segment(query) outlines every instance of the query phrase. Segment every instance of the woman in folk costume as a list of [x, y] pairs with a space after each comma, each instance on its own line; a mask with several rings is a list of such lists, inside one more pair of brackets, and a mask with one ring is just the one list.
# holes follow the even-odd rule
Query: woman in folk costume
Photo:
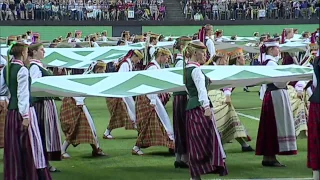
[[[226, 143], [234, 139], [236, 139], [240, 143], [243, 152], [247, 152], [254, 151], [251, 146], [246, 142], [252, 140], [248, 135], [244, 126], [241, 122], [239, 117], [236, 112], [231, 100], [231, 95], [234, 88], [224, 88], [220, 90], [210, 90], [208, 93], [209, 96], [213, 105], [216, 120], [218, 129], [221, 134], [222, 143]], [[243, 53], [242, 49], [237, 49], [230, 53], [222, 50], [218, 50], [215, 58], [216, 60], [216, 65], [243, 65], [244, 63]], [[230, 56], [230, 61], [229, 59]]]
[[313, 86], [314, 90], [312, 95], [309, 100], [310, 102], [309, 114], [308, 125], [308, 161], [307, 166], [313, 170], [313, 176], [314, 180], [319, 180], [320, 178], [320, 84], [319, 86], [320, 78], [320, 68], [319, 47], [319, 39], [318, 41], [318, 48], [316, 58], [313, 63], [314, 74], [313, 75]]
[[218, 42], [223, 42], [223, 30], [216, 30], [215, 33], [215, 41]]
[[[174, 135], [170, 120], [165, 108], [165, 104], [168, 102], [170, 97], [165, 94], [167, 93], [163, 93], [157, 94], [144, 95], [136, 97], [136, 120], [138, 135], [135, 146], [133, 147], [132, 152], [133, 155], [143, 155], [141, 148], [145, 148], [153, 146], [163, 146], [168, 147], [170, 152], [174, 149]], [[154, 70], [161, 69], [161, 65], [167, 63], [171, 54], [170, 50], [163, 48], [157, 48], [154, 54], [154, 59], [147, 65], [146, 70]]]
[[5, 81], [3, 77], [3, 70], [6, 65], [7, 65], [7, 61], [3, 58], [1, 58], [0, 65], [0, 74], [1, 78], [0, 83], [0, 148], [3, 148], [4, 146], [4, 133], [5, 123], [7, 112], [7, 108], [9, 100], [8, 97], [8, 89], [6, 85], [5, 86]]
[[[62, 146], [62, 158], [70, 158], [70, 156], [67, 152], [67, 149], [71, 143], [75, 147], [80, 144], [90, 144], [92, 148], [92, 156], [97, 157], [106, 155], [104, 153], [100, 147], [93, 120], [84, 102], [85, 97], [65, 97], [62, 102], [60, 113], [61, 128], [65, 135], [66, 139]], [[106, 69], [106, 65], [103, 61], [98, 61], [92, 63], [89, 67], [84, 74], [97, 73], [105, 73]]]
[[[136, 118], [135, 103], [133, 97], [127, 97], [123, 98], [106, 98], [106, 100], [110, 114], [110, 119], [109, 124], [103, 136], [104, 139], [113, 139], [111, 132], [114, 129], [125, 127], [126, 130], [131, 130], [136, 129]], [[138, 50], [130, 50], [127, 54], [119, 63], [117, 72], [129, 72], [133, 71], [134, 65], [138, 63], [144, 58], [144, 54]]]
[[192, 180], [199, 180], [201, 175], [213, 173], [219, 174], [220, 176], [227, 175], [227, 169], [225, 163], [226, 156], [222, 144], [219, 133], [217, 128], [212, 106], [207, 93], [207, 88], [210, 82], [210, 78], [206, 77], [200, 68], [200, 66], [206, 62], [206, 47], [201, 41], [193, 41], [185, 48], [185, 56], [190, 57], [187, 64], [184, 68], [184, 81], [189, 98], [187, 103], [186, 112], [187, 136], [187, 141], [189, 157], [189, 167]]
[[[187, 140], [186, 135], [187, 137], [186, 130], [186, 110], [185, 112], [187, 101], [187, 92], [183, 91], [185, 92], [177, 92], [173, 93], [174, 98], [173, 103], [173, 125], [175, 141], [175, 153], [176, 159], [174, 165], [177, 169], [179, 167], [182, 168], [188, 168], [187, 143], [186, 145]], [[187, 61], [187, 57], [183, 57], [183, 50], [186, 46], [192, 39], [185, 36], [183, 36], [175, 40], [176, 41], [173, 47], [179, 51], [175, 58], [175, 67], [183, 67], [184, 61]]]
[[[61, 161], [61, 145], [60, 124], [56, 107], [55, 103], [53, 98], [47, 97], [32, 97], [31, 101], [35, 109], [38, 121], [42, 142], [45, 158], [46, 156], [47, 161]], [[46, 76], [52, 76], [51, 72], [44, 68], [41, 61], [44, 57], [44, 53], [45, 53], [43, 45], [40, 42], [35, 44], [31, 44], [28, 49], [28, 53], [30, 64], [29, 71], [31, 79], [34, 80], [34, 79]], [[60, 171], [48, 164], [50, 172], [58, 172]]]
[[78, 30], [76, 30], [74, 34], [74, 38], [70, 38], [68, 41], [68, 43], [76, 42], [75, 43], [81, 42], [80, 37], [81, 39], [82, 33], [82, 32]]
[[[297, 149], [294, 123], [292, 111], [287, 90], [287, 83], [271, 83], [266, 85], [267, 86], [266, 91], [263, 99], [257, 139], [256, 151], [256, 155], [262, 155], [263, 157], [262, 165], [272, 167], [286, 167], [277, 160], [276, 155], [293, 155], [297, 154]], [[266, 53], [265, 57], [263, 60], [263, 65], [270, 66], [278, 66], [279, 54], [280, 53], [279, 44], [276, 39], [271, 39], [266, 41], [260, 49], [261, 53]]]
[[[285, 52], [281, 55], [283, 60], [282, 63], [283, 65], [290, 64], [299, 64], [299, 60], [298, 56], [299, 54], [295, 52]], [[293, 30], [292, 28], [286, 28], [288, 29], [284, 29], [281, 36], [280, 43], [282, 44], [290, 42], [294, 35]]]
[[31, 80], [28, 69], [23, 65], [27, 62], [28, 52], [28, 48], [26, 44], [12, 42], [8, 50], [8, 58], [11, 54], [13, 56], [13, 60], [9, 61], [3, 72], [3, 79], [9, 90], [10, 96], [8, 108], [8, 112], [6, 117], [4, 137], [5, 137], [4, 144], [4, 180], [11, 180], [24, 179], [29, 180], [48, 180], [52, 179], [47, 167], [47, 163], [44, 156], [36, 114], [34, 108], [31, 104], [30, 99], [31, 101], [30, 90]]
[[[293, 81], [288, 84], [288, 92], [290, 100], [292, 111], [293, 109], [293, 115], [295, 123], [296, 134], [297, 138], [298, 136], [302, 137], [306, 137], [307, 133], [307, 125], [308, 109], [309, 103], [305, 100], [312, 95], [312, 92], [311, 87], [307, 88], [307, 82], [305, 81]], [[298, 61], [299, 65], [308, 65], [310, 61], [313, 57], [312, 53], [313, 51], [318, 49], [317, 44], [315, 44], [315, 35], [313, 32], [310, 42], [309, 47], [306, 53], [305, 54], [304, 58], [301, 59], [301, 61]], [[292, 61], [287, 61], [283, 63], [283, 65], [287, 65], [294, 64], [294, 62]]]
[[208, 24], [207, 24], [199, 30], [198, 39], [203, 43], [204, 43], [207, 48], [207, 60], [211, 59], [215, 56], [216, 52], [216, 51], [213, 39], [211, 39], [211, 37], [213, 34], [213, 26]]
[[36, 32], [35, 31], [32, 35], [32, 42], [30, 43], [40, 43], [40, 34]]

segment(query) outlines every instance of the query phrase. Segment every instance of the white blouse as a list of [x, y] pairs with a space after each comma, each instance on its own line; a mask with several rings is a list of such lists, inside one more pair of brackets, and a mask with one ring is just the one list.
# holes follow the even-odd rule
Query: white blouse
[[205, 84], [205, 77], [199, 66], [195, 64], [191, 64], [191, 63], [186, 65], [187, 68], [192, 67], [197, 67], [193, 69], [191, 75], [198, 92], [198, 101], [200, 102], [201, 106], [205, 108], [209, 107], [210, 104], [207, 91]]
[[132, 62], [130, 58], [125, 59], [128, 61], [123, 63], [122, 63], [120, 67], [118, 72], [129, 72], [133, 70], [133, 67]]
[[206, 46], [210, 55], [210, 58], [212, 58], [216, 53], [214, 42], [208, 37], [206, 37], [207, 42], [206, 40]]
[[176, 63], [175, 67], [183, 67], [183, 59], [184, 59], [182, 55], [183, 54], [177, 54], [176, 60], [177, 59], [181, 59]]
[[[42, 77], [43, 76], [41, 71], [39, 67], [34, 65], [33, 67], [32, 65], [29, 71], [30, 73], [30, 77], [33, 79], [31, 80]], [[30, 60], [30, 64], [36, 64], [43, 68], [43, 64], [38, 60]]]
[[[265, 60], [269, 60], [267, 59], [271, 60], [267, 62], [269, 63], [265, 64], [268, 66], [278, 66], [277, 62], [279, 61], [274, 57], [269, 55], [266, 55], [265, 58]], [[286, 88], [287, 84], [288, 83], [273, 83], [276, 87], [281, 88]]]
[[[150, 61], [155, 64], [150, 66], [145, 70], [152, 70], [161, 69], [161, 68], [157, 61], [155, 60]], [[151, 94], [147, 97], [150, 99], [150, 104], [152, 105], [156, 105], [156, 101], [158, 96], [157, 94]]]

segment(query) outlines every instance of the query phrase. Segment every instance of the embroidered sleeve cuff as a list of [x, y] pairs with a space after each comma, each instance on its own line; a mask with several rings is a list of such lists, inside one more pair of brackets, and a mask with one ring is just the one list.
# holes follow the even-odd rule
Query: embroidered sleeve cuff
[[224, 95], [227, 96], [231, 96], [231, 90], [229, 89], [224, 89]]
[[25, 119], [29, 119], [29, 114], [26, 114], [22, 115], [22, 118]]
[[208, 105], [202, 106], [204, 109], [209, 109], [211, 107]]

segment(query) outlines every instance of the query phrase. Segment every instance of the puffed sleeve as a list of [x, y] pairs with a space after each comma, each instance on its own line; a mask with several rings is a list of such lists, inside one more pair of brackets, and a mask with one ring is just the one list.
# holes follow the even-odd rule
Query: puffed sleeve
[[8, 92], [8, 88], [5, 82], [4, 75], [4, 69], [5, 68], [1, 69], [0, 76], [0, 100], [4, 100], [7, 98], [5, 97], [3, 96], [7, 96], [9, 91]]
[[212, 58], [216, 53], [215, 46], [212, 40], [210, 39], [208, 39], [206, 43], [206, 45], [208, 49], [209, 55], [210, 53], [210, 58]]
[[198, 100], [200, 103], [202, 107], [206, 108], [210, 108], [210, 103], [208, 97], [207, 90], [205, 84], [205, 77], [200, 68], [195, 68], [194, 70], [193, 68], [191, 75], [197, 89], [198, 93]]
[[17, 90], [18, 106], [19, 112], [23, 118], [29, 118], [29, 111], [30, 105], [29, 98], [30, 100], [29, 83], [29, 73], [27, 68], [26, 67], [22, 67], [18, 72], [17, 76], [17, 80], [18, 86]]
[[32, 65], [34, 66], [31, 66], [29, 71], [30, 75], [31, 78], [34, 79], [42, 77], [42, 73], [40, 69], [37, 65]]
[[[156, 105], [156, 101], [158, 96], [157, 94], [150, 94], [146, 96], [149, 98], [151, 106], [152, 105]], [[153, 65], [151, 66], [149, 66], [147, 70], [154, 70], [158, 69], [157, 66]]]
[[125, 63], [122, 63], [120, 67], [118, 72], [129, 72], [130, 70], [129, 64], [127, 62], [123, 62]]
[[304, 81], [298, 81], [295, 86], [296, 91], [300, 93], [302, 93], [304, 90], [305, 85], [306, 87], [306, 82]]
[[155, 47], [152, 46], [149, 50], [149, 54], [151, 58], [152, 57], [155, 51]]
[[183, 67], [183, 60], [182, 59], [180, 60], [176, 63], [175, 67]]
[[232, 92], [232, 88], [224, 88], [223, 91], [225, 96], [231, 96]]

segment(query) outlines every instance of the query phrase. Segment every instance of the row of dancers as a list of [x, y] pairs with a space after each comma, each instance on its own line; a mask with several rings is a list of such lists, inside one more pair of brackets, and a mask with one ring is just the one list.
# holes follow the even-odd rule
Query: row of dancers
[[[132, 154], [143, 155], [142, 148], [153, 146], [164, 146], [175, 150], [176, 156], [175, 167], [189, 168], [193, 179], [200, 179], [200, 175], [214, 172], [224, 175], [228, 174], [225, 164], [225, 155], [222, 144], [235, 138], [242, 146], [242, 151], [254, 151], [245, 141], [251, 140], [240, 121], [233, 129], [237, 129], [237, 133], [227, 132], [227, 126], [219, 126], [219, 121], [216, 110], [212, 111], [217, 101], [209, 99], [205, 84], [210, 83], [198, 66], [206, 63], [206, 45], [200, 41], [192, 41], [187, 37], [181, 37], [174, 46], [182, 53], [176, 56], [176, 67], [180, 66], [184, 67], [186, 72], [184, 78], [188, 93], [184, 92], [174, 93], [174, 128], [171, 127], [170, 119], [164, 107], [171, 96], [167, 93], [156, 95], [147, 95], [129, 98], [106, 98], [111, 117], [108, 127], [103, 138], [112, 139], [111, 131], [116, 128], [123, 127], [127, 129], [137, 129], [138, 137], [135, 145], [132, 149]], [[53, 98], [33, 98], [28, 102], [30, 93], [27, 87], [30, 82], [29, 73], [31, 79], [50, 75], [41, 62], [44, 56], [44, 47], [40, 44], [33, 44], [28, 47], [20, 43], [13, 43], [9, 50], [14, 59], [2, 71], [1, 76], [4, 80], [0, 89], [9, 89], [10, 97], [5, 127], [4, 146], [5, 179], [13, 179], [26, 173], [35, 179], [50, 178], [47, 171], [58, 171], [49, 165], [48, 160], [71, 157], [66, 151], [69, 145], [76, 145], [86, 143], [91, 144], [93, 151], [92, 156], [105, 156], [100, 147], [92, 119], [84, 103], [84, 98], [63, 98], [60, 115], [61, 128], [67, 137], [61, 148], [59, 131], [50, 134], [47, 130], [53, 131], [58, 130], [59, 123]], [[256, 154], [264, 155], [263, 166], [269, 166], [284, 167], [276, 160], [275, 155], [280, 153], [295, 154], [296, 152], [294, 124], [291, 107], [284, 95], [286, 101], [282, 101], [284, 109], [281, 116], [270, 117], [277, 108], [271, 109], [272, 95], [279, 91], [281, 99], [286, 92], [285, 87], [273, 86], [270, 83], [264, 96], [261, 117]], [[150, 47], [149, 52], [153, 49], [152, 59], [145, 69], [149, 70], [158, 69], [168, 62], [171, 52], [167, 49]], [[132, 50], [118, 63], [118, 72], [132, 71], [135, 65], [144, 58], [142, 51]], [[265, 41], [266, 65], [277, 62], [276, 58], [279, 54], [279, 46], [276, 42]], [[107, 65], [100, 60], [92, 64], [85, 73], [104, 73]], [[232, 88], [227, 88], [222, 91], [216, 91], [217, 96], [223, 99], [226, 105], [230, 106]], [[17, 168], [24, 163], [34, 163], [35, 169], [15, 171], [9, 167]], [[227, 64], [228, 58], [218, 53], [215, 64]], [[31, 138], [33, 144], [21, 144], [14, 138], [9, 137]], [[234, 57], [236, 65], [242, 65], [244, 60], [240, 52], [238, 56]], [[283, 124], [290, 127], [283, 128], [291, 130], [279, 136], [277, 130], [281, 130]], [[311, 111], [309, 117], [316, 121], [319, 116], [315, 110]], [[269, 127], [268, 131], [274, 130], [273, 138], [265, 137], [271, 133], [261, 133]], [[11, 119], [18, 119], [17, 124], [6, 123]], [[13, 129], [23, 129], [22, 133], [15, 134]], [[273, 118], [276, 123], [266, 122], [266, 118]], [[30, 151], [23, 156], [18, 152], [26, 150]], [[317, 107], [317, 102], [313, 102], [313, 109]], [[309, 160], [315, 164], [320, 164], [316, 161]], [[30, 160], [21, 163], [22, 159]], [[200, 156], [205, 154], [210, 154], [210, 156]], [[41, 153], [37, 154], [36, 147]], [[287, 123], [278, 123], [284, 120]]]

